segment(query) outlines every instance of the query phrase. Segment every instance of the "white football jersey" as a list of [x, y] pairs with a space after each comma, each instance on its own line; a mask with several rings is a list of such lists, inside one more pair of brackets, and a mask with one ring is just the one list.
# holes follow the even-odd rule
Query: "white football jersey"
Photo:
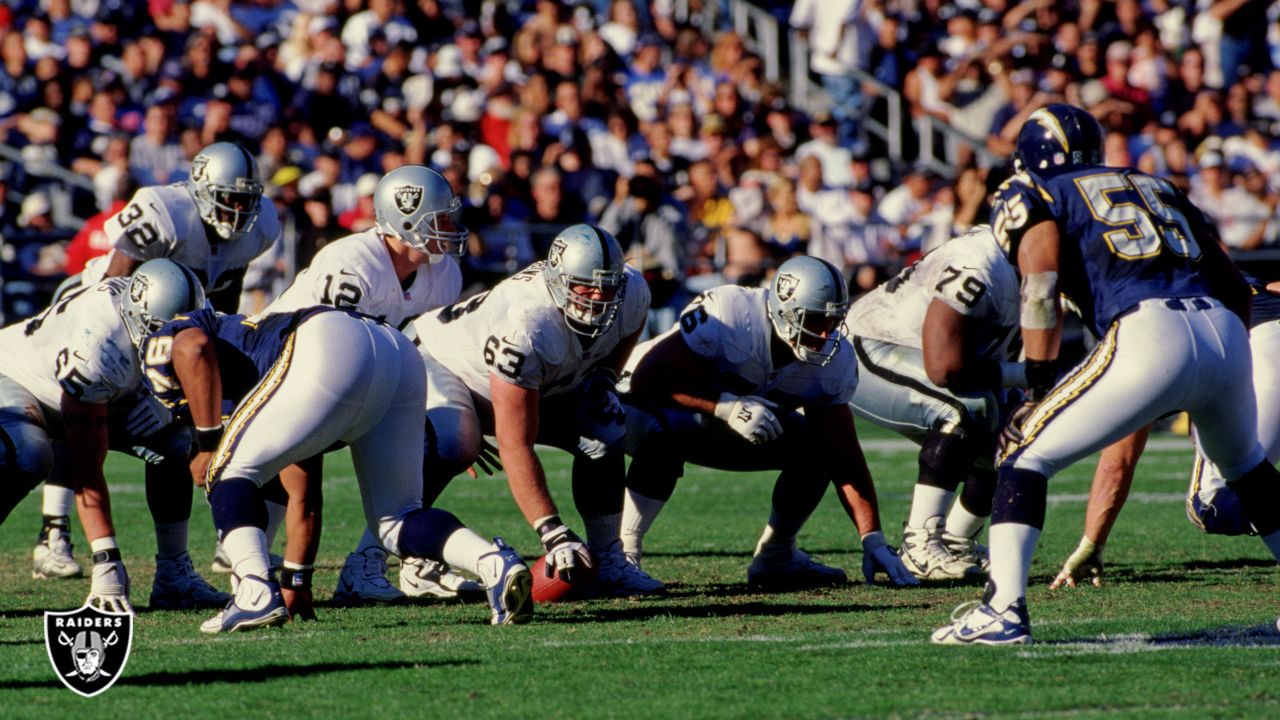
[[1002, 359], [1019, 327], [1020, 292], [1017, 275], [987, 226], [980, 226], [943, 244], [856, 302], [850, 310], [847, 325], [856, 336], [922, 349], [921, 335], [927, 309], [934, 299], [940, 300], [961, 314], [979, 321], [981, 330], [973, 349], [980, 357]]
[[[274, 204], [263, 197], [257, 219], [248, 232], [236, 240], [211, 243], [185, 181], [169, 185], [146, 187], [137, 191], [129, 204], [106, 221], [105, 231], [114, 248], [112, 252], [119, 252], [140, 261], [158, 258], [169, 258], [188, 266], [204, 280], [206, 292], [220, 290], [219, 277], [227, 271], [247, 267], [252, 260], [269, 249], [281, 234], [281, 226]], [[91, 260], [83, 273], [84, 283], [95, 282], [103, 277], [109, 262], [110, 255]]]
[[388, 248], [373, 228], [326, 245], [316, 254], [309, 267], [301, 272], [287, 290], [261, 314], [287, 312], [314, 305], [326, 305], [356, 311], [403, 329], [416, 317], [430, 310], [455, 301], [461, 291], [462, 278], [458, 264], [450, 258], [422, 265], [417, 270], [408, 288], [401, 288]]
[[671, 330], [639, 346], [629, 360], [624, 375], [629, 376], [641, 359], [656, 343], [677, 332], [693, 352], [713, 363], [723, 380], [723, 389], [736, 394], [763, 396], [787, 409], [794, 409], [804, 405], [831, 405], [848, 403], [857, 382], [857, 364], [850, 341], [842, 338], [835, 354], [826, 366], [795, 360], [775, 369], [771, 349], [773, 330], [767, 307], [768, 289], [724, 285], [703, 293], [682, 312], [680, 320]]
[[119, 311], [120, 301], [130, 282], [125, 278], [111, 278], [95, 284], [74, 289], [39, 315], [0, 330], [0, 373], [21, 384], [43, 404], [54, 409], [59, 408], [62, 392], [83, 402], [98, 404], [110, 402], [133, 392], [141, 381], [139, 361]]
[[612, 353], [622, 340], [637, 332], [645, 322], [651, 294], [639, 271], [627, 265], [624, 286], [620, 289], [621, 303], [611, 328], [596, 338], [586, 338], [575, 333], [567, 326], [564, 311], [556, 305], [543, 276], [543, 262], [539, 261], [503, 281], [489, 291], [421, 317], [413, 325], [422, 349], [460, 378], [474, 394], [490, 399], [489, 377], [492, 373], [520, 387], [539, 390], [544, 398], [577, 388], [589, 370]]

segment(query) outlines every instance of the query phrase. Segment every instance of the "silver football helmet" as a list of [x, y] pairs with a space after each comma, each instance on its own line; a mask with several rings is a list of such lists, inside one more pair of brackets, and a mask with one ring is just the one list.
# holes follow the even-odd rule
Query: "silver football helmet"
[[415, 249], [432, 256], [452, 255], [460, 258], [466, 251], [467, 229], [454, 221], [450, 216], [460, 208], [461, 202], [444, 177], [435, 171], [420, 165], [404, 165], [384, 175], [376, 186], [374, 194], [375, 223], [381, 232], [397, 238]]
[[188, 189], [196, 205], [200, 218], [225, 240], [235, 240], [249, 231], [258, 217], [263, 189], [256, 161], [251, 154], [237, 144], [229, 142], [216, 142], [206, 147], [193, 159]]
[[615, 319], [625, 292], [625, 268], [622, 249], [612, 234], [597, 227], [578, 223], [560, 232], [552, 242], [543, 270], [545, 280], [556, 305], [563, 310], [566, 324], [573, 332], [590, 337], [601, 335], [610, 328]]
[[178, 315], [199, 310], [205, 306], [205, 295], [201, 282], [194, 272], [185, 266], [170, 259], [160, 258], [144, 262], [132, 273], [127, 291], [121, 302], [120, 311], [126, 328], [134, 345], [139, 347], [148, 334], [155, 331]]
[[828, 262], [811, 256], [799, 256], [788, 260], [779, 267], [770, 285], [767, 301], [769, 315], [776, 333], [793, 351], [798, 359], [811, 364], [824, 365], [830, 362], [838, 350], [844, 321], [850, 306], [848, 288], [840, 271]]

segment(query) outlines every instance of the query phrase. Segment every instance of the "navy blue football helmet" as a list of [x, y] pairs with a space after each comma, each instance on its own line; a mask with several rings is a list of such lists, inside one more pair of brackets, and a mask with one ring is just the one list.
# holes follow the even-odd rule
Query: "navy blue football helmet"
[[1103, 131], [1097, 120], [1086, 110], [1064, 103], [1054, 103], [1034, 111], [1024, 123], [1018, 134], [1015, 157], [1027, 171], [1043, 174], [1068, 169], [1074, 166], [1103, 164]]

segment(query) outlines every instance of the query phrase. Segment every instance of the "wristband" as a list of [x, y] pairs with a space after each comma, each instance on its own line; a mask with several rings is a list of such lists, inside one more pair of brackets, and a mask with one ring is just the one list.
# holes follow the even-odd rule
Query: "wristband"
[[313, 567], [308, 566], [303, 568], [293, 568], [285, 567], [280, 569], [280, 585], [282, 589], [299, 590], [310, 590], [312, 585]]
[[213, 427], [195, 427], [195, 439], [198, 452], [212, 452], [216, 449], [224, 434], [225, 430], [225, 424], [220, 424]]
[[549, 516], [542, 518], [535, 522], [535, 529], [540, 538], [546, 534], [562, 526], [563, 523], [557, 513]]
[[91, 558], [95, 565], [114, 561], [118, 562], [122, 561], [122, 556], [118, 548], [111, 548], [92, 553]]

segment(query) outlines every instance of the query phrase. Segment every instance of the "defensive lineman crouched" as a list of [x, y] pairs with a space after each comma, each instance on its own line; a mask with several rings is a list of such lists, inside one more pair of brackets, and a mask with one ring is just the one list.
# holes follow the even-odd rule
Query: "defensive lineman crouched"
[[[1009, 348], [1018, 328], [1018, 278], [988, 226], [982, 225], [942, 245], [854, 304], [849, 319], [859, 371], [851, 406], [857, 416], [898, 432], [921, 445], [918, 477], [900, 551], [905, 565], [918, 579], [956, 579], [984, 573], [987, 553], [976, 541], [990, 512], [995, 483], [994, 454], [1006, 387], [1026, 386], [1023, 364], [1011, 362]], [[961, 482], [966, 486], [958, 502], [951, 502]]]
[[[1048, 479], [1059, 470], [1141, 428], [1167, 412], [1187, 410], [1208, 456], [1215, 461], [1273, 555], [1280, 559], [1280, 474], [1266, 459], [1255, 430], [1255, 398], [1251, 383], [1239, 381], [1251, 375], [1247, 328], [1249, 293], [1246, 283], [1224, 254], [1208, 219], [1168, 182], [1133, 170], [1102, 166], [1102, 129], [1089, 113], [1073, 106], [1056, 104], [1034, 111], [1020, 130], [1016, 151], [1024, 169], [1003, 186], [993, 207], [993, 227], [1024, 277], [1021, 321], [1028, 381], [1033, 392], [1051, 386], [1037, 403], [1028, 403], [1012, 413], [1001, 453], [990, 535], [990, 579], [982, 602], [932, 634], [933, 642], [947, 644], [1020, 644], [1032, 641], [1025, 597], [1029, 567], [1044, 522]], [[1085, 322], [1102, 340], [1087, 358], [1055, 383], [1041, 368], [1056, 361], [1062, 320], [1058, 293], [1071, 298]]]
[[[215, 524], [239, 582], [235, 596], [223, 611], [201, 624], [202, 633], [218, 633], [278, 624], [289, 619], [278, 585], [269, 573], [265, 528], [267, 517], [259, 487], [286, 466], [320, 453], [340, 440], [350, 447], [367, 521], [389, 551], [446, 560], [481, 576], [489, 590], [494, 625], [524, 622], [531, 618], [531, 575], [514, 550], [480, 537], [442, 509], [422, 509], [420, 476], [425, 384], [421, 360], [408, 338], [386, 325], [330, 308], [317, 307], [250, 322], [239, 316], [219, 316], [208, 309], [177, 318], [148, 337], [142, 346], [148, 387], [172, 408], [184, 404], [196, 429], [198, 452], [192, 463], [193, 476], [206, 486]], [[224, 397], [236, 403], [226, 426], [221, 422]], [[303, 584], [307, 578], [285, 578], [290, 585]]]
[[627, 367], [627, 447], [633, 458], [627, 478], [628, 493], [623, 526], [626, 553], [639, 564], [643, 536], [672, 492], [686, 461], [725, 470], [782, 470], [774, 487], [772, 512], [747, 573], [750, 585], [790, 588], [844, 583], [845, 571], [818, 562], [797, 547], [796, 536], [832, 482], [862, 536], [864, 573], [869, 582], [877, 570], [884, 570], [896, 585], [918, 584], [886, 542], [880, 528], [875, 492], [855, 431], [849, 401], [857, 380], [857, 366], [849, 341], [840, 333], [849, 305], [846, 284], [838, 269], [814, 257], [796, 257], [782, 264], [767, 290], [724, 285], [704, 293], [685, 309], [676, 327], [639, 347]]
[[[468, 230], [454, 223], [451, 215], [461, 204], [443, 176], [421, 165], [407, 165], [393, 170], [379, 180], [374, 193], [375, 227], [326, 245], [281, 297], [271, 304], [264, 314], [292, 311], [314, 305], [324, 305], [357, 311], [404, 330], [417, 316], [457, 300], [463, 278], [455, 259], [465, 251]], [[406, 596], [456, 597], [460, 592], [479, 593], [481, 585], [451, 570], [446, 564], [420, 558], [402, 558], [399, 590], [386, 580], [386, 552], [373, 531], [367, 527], [357, 548], [345, 559], [333, 597], [336, 603], [393, 602]], [[315, 458], [286, 469], [281, 477], [290, 488], [320, 482], [323, 458]], [[314, 558], [293, 557], [286, 550], [285, 568], [307, 569]], [[293, 517], [311, 518], [310, 508], [298, 508], [296, 496], [289, 504], [294, 507]], [[294, 547], [292, 535], [307, 533], [302, 527], [291, 527], [290, 547]]]
[[[425, 502], [431, 503], [451, 478], [475, 461], [481, 449], [482, 434], [494, 434], [514, 499], [546, 549], [548, 571], [571, 577], [580, 564], [594, 565], [599, 573], [592, 594], [625, 596], [656, 592], [662, 585], [625, 561], [619, 540], [624, 472], [624, 413], [614, 389], [616, 374], [635, 344], [646, 317], [650, 295], [640, 272], [623, 264], [622, 250], [612, 234], [582, 223], [565, 229], [553, 241], [546, 260], [529, 266], [487, 292], [420, 318], [414, 325], [427, 371], [428, 452], [424, 470]], [[587, 545], [561, 520], [534, 448], [535, 441], [573, 452], [573, 496], [586, 527]]]

